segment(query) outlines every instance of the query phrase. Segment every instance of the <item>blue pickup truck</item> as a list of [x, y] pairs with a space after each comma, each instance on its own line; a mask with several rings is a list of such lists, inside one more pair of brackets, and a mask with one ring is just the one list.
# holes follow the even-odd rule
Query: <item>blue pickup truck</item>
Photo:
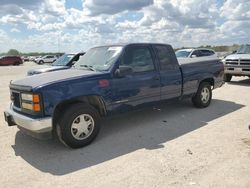
[[184, 60], [179, 64], [171, 45], [163, 44], [133, 43], [134, 44], [113, 45], [96, 47], [87, 51], [71, 69], [64, 70], [37, 75], [10, 82], [11, 103], [10, 108], [4, 112], [5, 119], [9, 126], [17, 125], [20, 130], [32, 136], [39, 138], [49, 138], [53, 136], [58, 137], [61, 142], [69, 147], [76, 148], [82, 147], [92, 142], [99, 132], [101, 125], [101, 118], [116, 113], [127, 111], [146, 104], [177, 98], [190, 97], [194, 105], [199, 108], [203, 108], [209, 106], [212, 96], [212, 89], [223, 86], [223, 74], [224, 68], [219, 59], [211, 58]]

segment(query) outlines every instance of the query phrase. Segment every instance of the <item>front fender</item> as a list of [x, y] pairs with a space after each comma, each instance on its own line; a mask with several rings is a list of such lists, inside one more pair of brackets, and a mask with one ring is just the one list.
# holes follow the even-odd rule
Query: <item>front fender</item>
[[84, 96], [98, 96], [102, 97], [104, 103], [108, 110], [109, 109], [111, 108], [111, 94], [112, 94], [111, 90], [111, 86], [103, 87], [101, 87], [98, 83], [99, 79], [95, 80], [84, 80], [78, 79], [80, 80], [68, 81], [49, 85], [41, 89], [42, 97], [43, 97], [44, 113], [45, 116], [52, 116], [53, 112], [57, 105], [65, 101], [67, 101], [77, 99]]

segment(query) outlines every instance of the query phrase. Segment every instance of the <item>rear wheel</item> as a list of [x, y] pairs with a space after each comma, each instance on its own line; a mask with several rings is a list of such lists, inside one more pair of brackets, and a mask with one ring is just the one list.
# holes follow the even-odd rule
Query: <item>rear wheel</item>
[[72, 148], [78, 148], [83, 147], [89, 144], [95, 139], [99, 132], [100, 128], [100, 116], [96, 109], [93, 107], [87, 104], [74, 104], [67, 109], [63, 115], [62, 113], [62, 117], [59, 121], [56, 127], [57, 135], [60, 141], [64, 144]]
[[195, 107], [201, 108], [205, 108], [205, 107], [209, 106], [209, 105], [211, 102], [212, 96], [212, 92], [210, 83], [204, 82], [202, 83], [201, 83], [196, 94], [192, 97], [192, 101]]
[[224, 81], [226, 82], [230, 82], [232, 78], [232, 75], [226, 74], [224, 74]]

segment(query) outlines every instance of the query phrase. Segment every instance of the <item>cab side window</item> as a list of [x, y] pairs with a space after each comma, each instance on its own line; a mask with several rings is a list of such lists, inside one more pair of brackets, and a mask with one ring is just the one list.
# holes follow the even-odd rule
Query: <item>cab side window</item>
[[176, 61], [174, 57], [173, 56], [174, 52], [171, 51], [167, 46], [161, 45], [156, 45], [155, 48], [157, 55], [159, 59], [160, 65], [160, 69], [163, 70], [170, 70], [175, 68], [175, 64], [174, 64]]
[[149, 49], [149, 48], [142, 46], [139, 46], [135, 47], [128, 47], [126, 50], [121, 63], [120, 65], [123, 66], [127, 66], [131, 67], [134, 73], [151, 71], [155, 70], [155, 69], [151, 53]]

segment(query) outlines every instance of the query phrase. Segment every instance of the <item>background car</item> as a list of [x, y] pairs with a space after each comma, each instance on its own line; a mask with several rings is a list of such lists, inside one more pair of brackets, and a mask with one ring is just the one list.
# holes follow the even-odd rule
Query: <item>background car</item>
[[57, 57], [53, 55], [48, 55], [38, 58], [36, 58], [35, 61], [37, 64], [52, 63], [57, 60]]
[[0, 65], [18, 65], [23, 64], [23, 62], [21, 58], [22, 57], [16, 56], [4, 56], [0, 58]]
[[192, 48], [190, 49], [185, 49], [177, 50], [175, 53], [178, 59], [179, 58], [192, 58], [197, 57], [212, 56], [216, 56], [215, 52], [213, 50], [205, 48], [198, 48], [192, 49]]
[[22, 57], [21, 57], [23, 61], [24, 62], [29, 61], [29, 57], [25, 56], [24, 56]]
[[48, 65], [44, 67], [36, 69], [32, 69], [27, 72], [28, 77], [29, 76], [33, 75], [38, 74], [49, 72], [61, 70], [67, 69], [71, 67], [74, 63], [78, 61], [80, 57], [81, 56], [85, 54], [85, 52], [81, 52], [76, 54], [71, 53], [69, 54], [65, 54], [63, 55], [59, 58], [53, 63], [49, 67]]

